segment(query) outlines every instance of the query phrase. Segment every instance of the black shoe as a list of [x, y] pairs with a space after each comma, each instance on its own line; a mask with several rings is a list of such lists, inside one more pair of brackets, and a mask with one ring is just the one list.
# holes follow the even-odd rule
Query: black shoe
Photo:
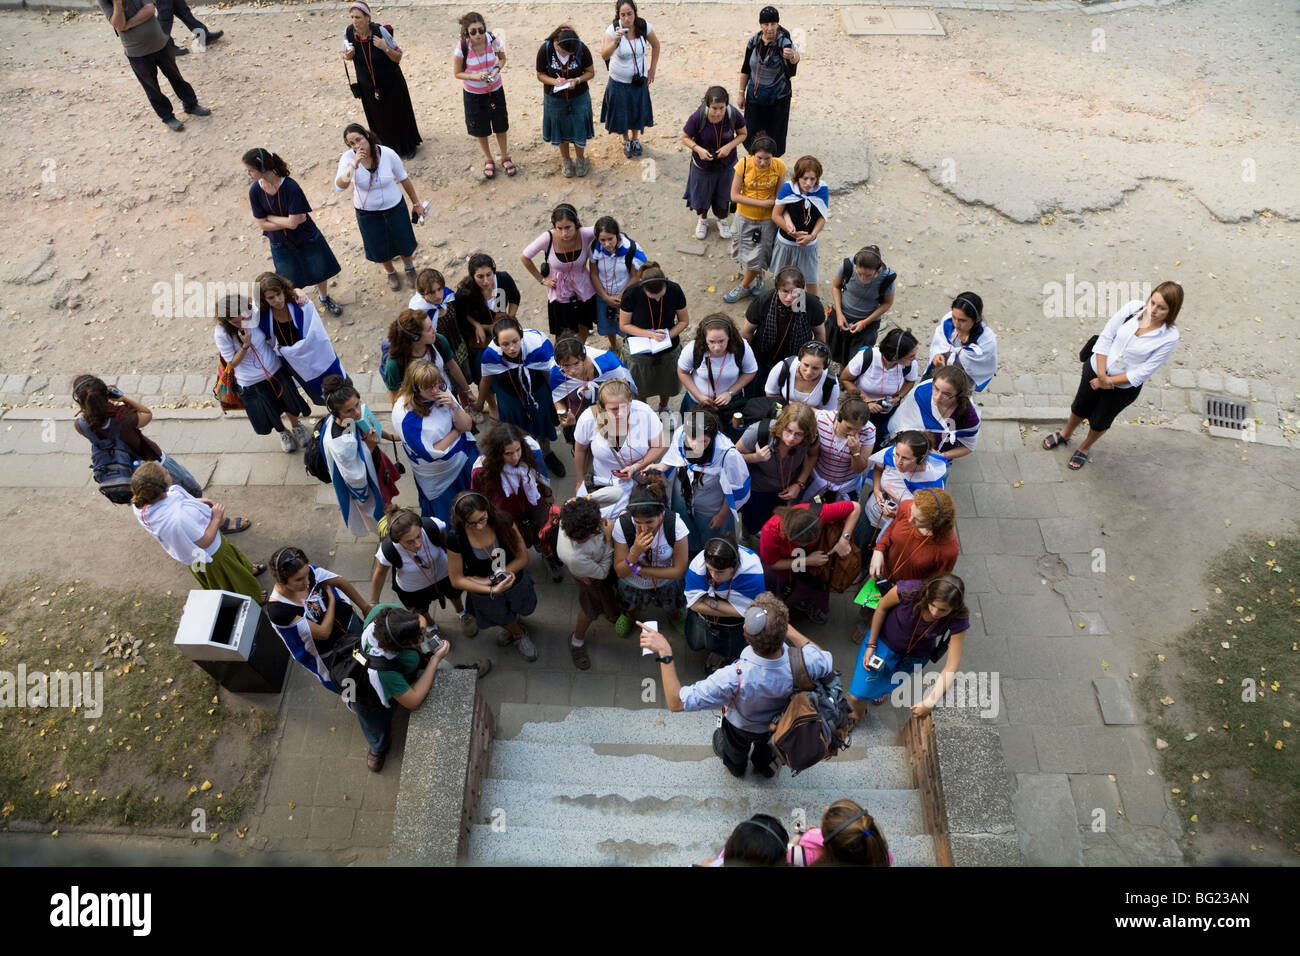
[[320, 296], [319, 300], [322, 306], [328, 310], [334, 316], [340, 316], [343, 312], [342, 306], [328, 296]]
[[173, 56], [178, 57], [188, 55], [191, 51], [186, 47], [182, 47], [172, 44], [171, 51]]
[[205, 29], [206, 36], [204, 42], [204, 46], [209, 45], [221, 39], [224, 34], [224, 30], [210, 31]]
[[185, 128], [184, 123], [174, 116], [173, 116], [163, 121], [175, 132], [182, 132]]
[[547, 467], [552, 475], [562, 478], [566, 476], [566, 470], [563, 464], [558, 458], [553, 451], [549, 451], [544, 455], [544, 460]]
[[211, 111], [209, 108], [196, 104], [192, 107], [186, 107], [184, 111], [188, 114], [198, 116], [211, 116]]
[[761, 766], [754, 764], [753, 766], [755, 773], [764, 778], [770, 779], [775, 776], [775, 771], [771, 765]]

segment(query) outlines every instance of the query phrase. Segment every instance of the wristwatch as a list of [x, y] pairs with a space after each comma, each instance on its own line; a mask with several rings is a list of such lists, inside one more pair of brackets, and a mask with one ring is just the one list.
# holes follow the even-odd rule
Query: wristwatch
[[706, 602], [708, 606], [712, 609], [717, 609], [718, 605], [718, 601], [713, 598], [708, 598]]
[[673, 655], [669, 654], [664, 656], [655, 658], [656, 661], [662, 664], [668, 664], [673, 662]]

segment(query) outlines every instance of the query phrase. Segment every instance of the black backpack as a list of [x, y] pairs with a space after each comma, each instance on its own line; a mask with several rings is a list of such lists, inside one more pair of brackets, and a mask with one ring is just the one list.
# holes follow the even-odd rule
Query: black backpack
[[332, 419], [331, 415], [325, 415], [315, 423], [308, 440], [303, 450], [303, 456], [305, 471], [310, 475], [323, 483], [332, 483], [332, 478], [322, 450], [322, 441], [323, 429], [328, 426]]
[[129, 504], [132, 496], [131, 480], [135, 465], [135, 456], [121, 438], [121, 423], [116, 420], [110, 420], [105, 434], [96, 435], [84, 419], [76, 418], [75, 427], [92, 444], [92, 456], [91, 467], [94, 479], [101, 493], [110, 501], [117, 504]]
[[[635, 240], [628, 237], [630, 244], [629, 250], [624, 257], [625, 266], [630, 278], [635, 269], [635, 255], [640, 250]], [[588, 257], [590, 262], [591, 253], [597, 248], [599, 242], [599, 238], [592, 240], [589, 250]], [[550, 246], [548, 242], [548, 247], [547, 254], [549, 259]]]
[[779, 760], [795, 775], [826, 758], [833, 757], [850, 744], [852, 730], [856, 722], [843, 691], [839, 672], [835, 671], [815, 682], [807, 672], [801, 649], [791, 647], [788, 652], [795, 690], [783, 713], [771, 723], [772, 735], [771, 742]]
[[[675, 546], [675, 512], [668, 508], [665, 513], [662, 529], [666, 543], [670, 549]], [[635, 539], [637, 532], [632, 517], [625, 512], [619, 519], [626, 543], [630, 546]]]
[[[403, 559], [399, 550], [389, 534], [385, 534], [380, 540], [380, 548], [386, 560], [390, 561], [390, 581], [395, 594], [396, 592], [396, 570], [403, 566]], [[441, 529], [431, 517], [421, 517], [421, 527], [433, 546], [445, 549], [444, 537]]]
[[[780, 372], [778, 374], [778, 390], [783, 396], [787, 396], [786, 388], [791, 378], [791, 361], [782, 359]], [[822, 394], [821, 405], [825, 406], [829, 401], [837, 381], [828, 373], [822, 385]]]
[[361, 633], [348, 633], [339, 638], [329, 656], [327, 664], [331, 681], [342, 689], [341, 696], [366, 706], [375, 707], [383, 706], [369, 679], [368, 670], [398, 670], [402, 667], [397, 659], [391, 659], [376, 655], [367, 654], [361, 650]]

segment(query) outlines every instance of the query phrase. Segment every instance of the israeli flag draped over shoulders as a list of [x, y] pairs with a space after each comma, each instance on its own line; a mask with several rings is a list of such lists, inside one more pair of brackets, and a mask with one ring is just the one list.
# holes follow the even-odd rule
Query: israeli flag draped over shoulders
[[688, 457], [685, 447], [685, 426], [678, 428], [661, 462], [674, 468], [685, 467], [688, 471], [715, 477], [719, 482], [729, 506], [733, 511], [743, 506], [750, 498], [750, 476], [747, 464], [730, 439], [720, 433], [714, 437], [711, 460], [703, 463], [698, 458]]
[[684, 582], [685, 598], [688, 607], [707, 596], [725, 597], [735, 610], [743, 614], [754, 600], [766, 589], [762, 561], [756, 553], [744, 547], [737, 547], [740, 559], [734, 576], [720, 586], [710, 586], [705, 565], [703, 550], [690, 562]]
[[824, 219], [829, 219], [828, 203], [829, 199], [829, 188], [824, 181], [819, 182], [816, 188], [808, 193], [801, 192], [796, 182], [787, 179], [780, 187], [776, 201], [778, 205], [793, 204], [797, 202], [807, 202], [816, 207]]
[[504, 357], [495, 343], [489, 344], [482, 354], [481, 365], [483, 375], [498, 375], [519, 368], [549, 372], [554, 363], [554, 347], [548, 338], [538, 330], [524, 329], [522, 335], [521, 349], [522, 354], [518, 362], [509, 360]]

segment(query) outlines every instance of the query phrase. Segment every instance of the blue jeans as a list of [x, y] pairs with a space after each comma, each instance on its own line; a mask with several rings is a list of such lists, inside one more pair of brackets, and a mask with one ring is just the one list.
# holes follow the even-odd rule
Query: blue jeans
[[192, 496], [197, 498], [202, 496], [202, 489], [195, 478], [178, 462], [172, 457], [165, 454], [161, 463], [168, 472], [174, 483], [179, 485]]
[[353, 709], [359, 721], [364, 736], [372, 752], [381, 753], [388, 751], [391, 742], [391, 728], [394, 712], [392, 707], [386, 708], [381, 705], [365, 704], [358, 700], [353, 702]]

